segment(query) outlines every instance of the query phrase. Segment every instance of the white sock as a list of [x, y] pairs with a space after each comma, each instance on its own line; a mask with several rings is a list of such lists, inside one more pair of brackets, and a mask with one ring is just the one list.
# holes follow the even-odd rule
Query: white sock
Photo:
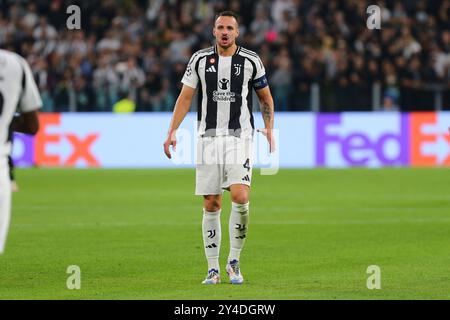
[[208, 263], [208, 270], [215, 269], [219, 272], [219, 255], [221, 240], [221, 231], [220, 216], [221, 210], [214, 212], [209, 212], [204, 209], [203, 212], [202, 230], [204, 243], [205, 253]]
[[0, 170], [0, 230], [0, 255], [4, 252], [10, 221], [11, 213], [11, 186], [9, 178], [7, 174]]
[[228, 257], [228, 261], [236, 260], [240, 260], [240, 254], [245, 242], [245, 239], [247, 234], [249, 218], [249, 203], [243, 204], [239, 204], [232, 202], [232, 208], [229, 221], [230, 248], [230, 252]]

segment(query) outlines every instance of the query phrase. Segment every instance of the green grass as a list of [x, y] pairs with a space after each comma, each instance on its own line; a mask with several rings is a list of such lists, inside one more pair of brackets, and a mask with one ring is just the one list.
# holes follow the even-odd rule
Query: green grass
[[[419, 169], [283, 170], [274, 176], [261, 176], [255, 168], [252, 191], [249, 236], [241, 257], [246, 283], [240, 287], [225, 283], [215, 286], [200, 285], [207, 271], [201, 236], [201, 199], [193, 195], [195, 174], [193, 170], [99, 170], [23, 169], [16, 172], [21, 190], [14, 195], [13, 214], [6, 251], [0, 258], [0, 299], [450, 299], [450, 169]], [[228, 250], [229, 194], [225, 194], [222, 221], [221, 265], [223, 270]], [[66, 289], [67, 268], [70, 264], [81, 267], [81, 290]], [[368, 290], [366, 269], [369, 265], [378, 265], [381, 269], [381, 290]]]

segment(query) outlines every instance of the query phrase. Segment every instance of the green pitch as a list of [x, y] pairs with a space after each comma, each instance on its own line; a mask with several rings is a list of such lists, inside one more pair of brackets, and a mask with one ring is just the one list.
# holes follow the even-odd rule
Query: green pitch
[[[14, 194], [13, 215], [6, 251], [0, 258], [0, 299], [450, 299], [450, 169], [421, 169], [283, 170], [274, 176], [262, 176], [255, 168], [252, 191], [249, 234], [241, 259], [246, 284], [234, 287], [226, 282], [216, 286], [200, 285], [207, 272], [201, 236], [201, 199], [194, 196], [194, 170], [71, 170], [31, 169], [17, 171], [21, 191]], [[226, 280], [224, 270], [228, 249], [229, 194], [225, 194], [222, 218], [222, 240], [221, 256], [222, 278]], [[366, 286], [368, 265], [378, 265], [381, 269], [381, 290], [369, 290]], [[70, 264], [81, 267], [81, 290], [67, 290], [67, 268]]]

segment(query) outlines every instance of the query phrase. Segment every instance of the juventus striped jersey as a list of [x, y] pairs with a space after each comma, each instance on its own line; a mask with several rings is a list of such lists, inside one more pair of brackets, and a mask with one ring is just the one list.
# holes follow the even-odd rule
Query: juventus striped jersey
[[219, 56], [216, 46], [198, 51], [191, 57], [182, 80], [183, 84], [193, 88], [199, 87], [198, 96], [198, 136], [234, 135], [239, 137], [253, 134], [254, 124], [252, 110], [252, 89], [259, 90], [268, 85], [263, 64], [257, 54], [242, 47], [238, 46], [234, 56]]
[[11, 144], [8, 139], [10, 134], [9, 127], [15, 113], [29, 112], [37, 110], [43, 105], [31, 70], [25, 59], [14, 53], [4, 50], [0, 50], [0, 169], [7, 165], [7, 156], [11, 151]]

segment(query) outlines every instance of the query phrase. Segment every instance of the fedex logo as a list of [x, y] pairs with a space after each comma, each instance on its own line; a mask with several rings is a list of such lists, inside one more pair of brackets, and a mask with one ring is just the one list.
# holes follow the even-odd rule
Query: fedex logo
[[15, 163], [19, 165], [31, 165], [69, 167], [76, 166], [79, 162], [83, 162], [90, 167], [99, 167], [100, 163], [92, 151], [92, 147], [99, 137], [99, 133], [90, 133], [86, 135], [78, 135], [71, 132], [55, 132], [55, 129], [61, 129], [61, 114], [40, 114], [40, 129], [36, 137], [32, 137], [24, 135], [15, 135], [14, 141], [15, 149], [13, 156]]
[[411, 113], [410, 118], [411, 130], [410, 134], [411, 148], [411, 166], [450, 166], [450, 135], [448, 131], [448, 127], [450, 123], [450, 118], [448, 114], [426, 113]]
[[[403, 166], [450, 166], [450, 136], [448, 129], [450, 122], [450, 115], [446, 113], [417, 113], [382, 116], [374, 114], [363, 116], [357, 116], [360, 121], [350, 121], [351, 115], [346, 114], [318, 115], [316, 122], [316, 165], [321, 166], [390, 166], [394, 165]], [[399, 119], [393, 124], [392, 119]]]
[[[396, 123], [392, 124], [385, 124], [382, 119], [378, 118], [374, 115], [353, 115], [329, 114], [331, 115], [318, 115], [316, 122], [316, 166], [381, 166], [408, 165], [409, 161], [408, 136], [408, 119], [406, 115], [401, 115], [393, 120], [398, 119]], [[390, 117], [391, 123], [394, 118]]]

